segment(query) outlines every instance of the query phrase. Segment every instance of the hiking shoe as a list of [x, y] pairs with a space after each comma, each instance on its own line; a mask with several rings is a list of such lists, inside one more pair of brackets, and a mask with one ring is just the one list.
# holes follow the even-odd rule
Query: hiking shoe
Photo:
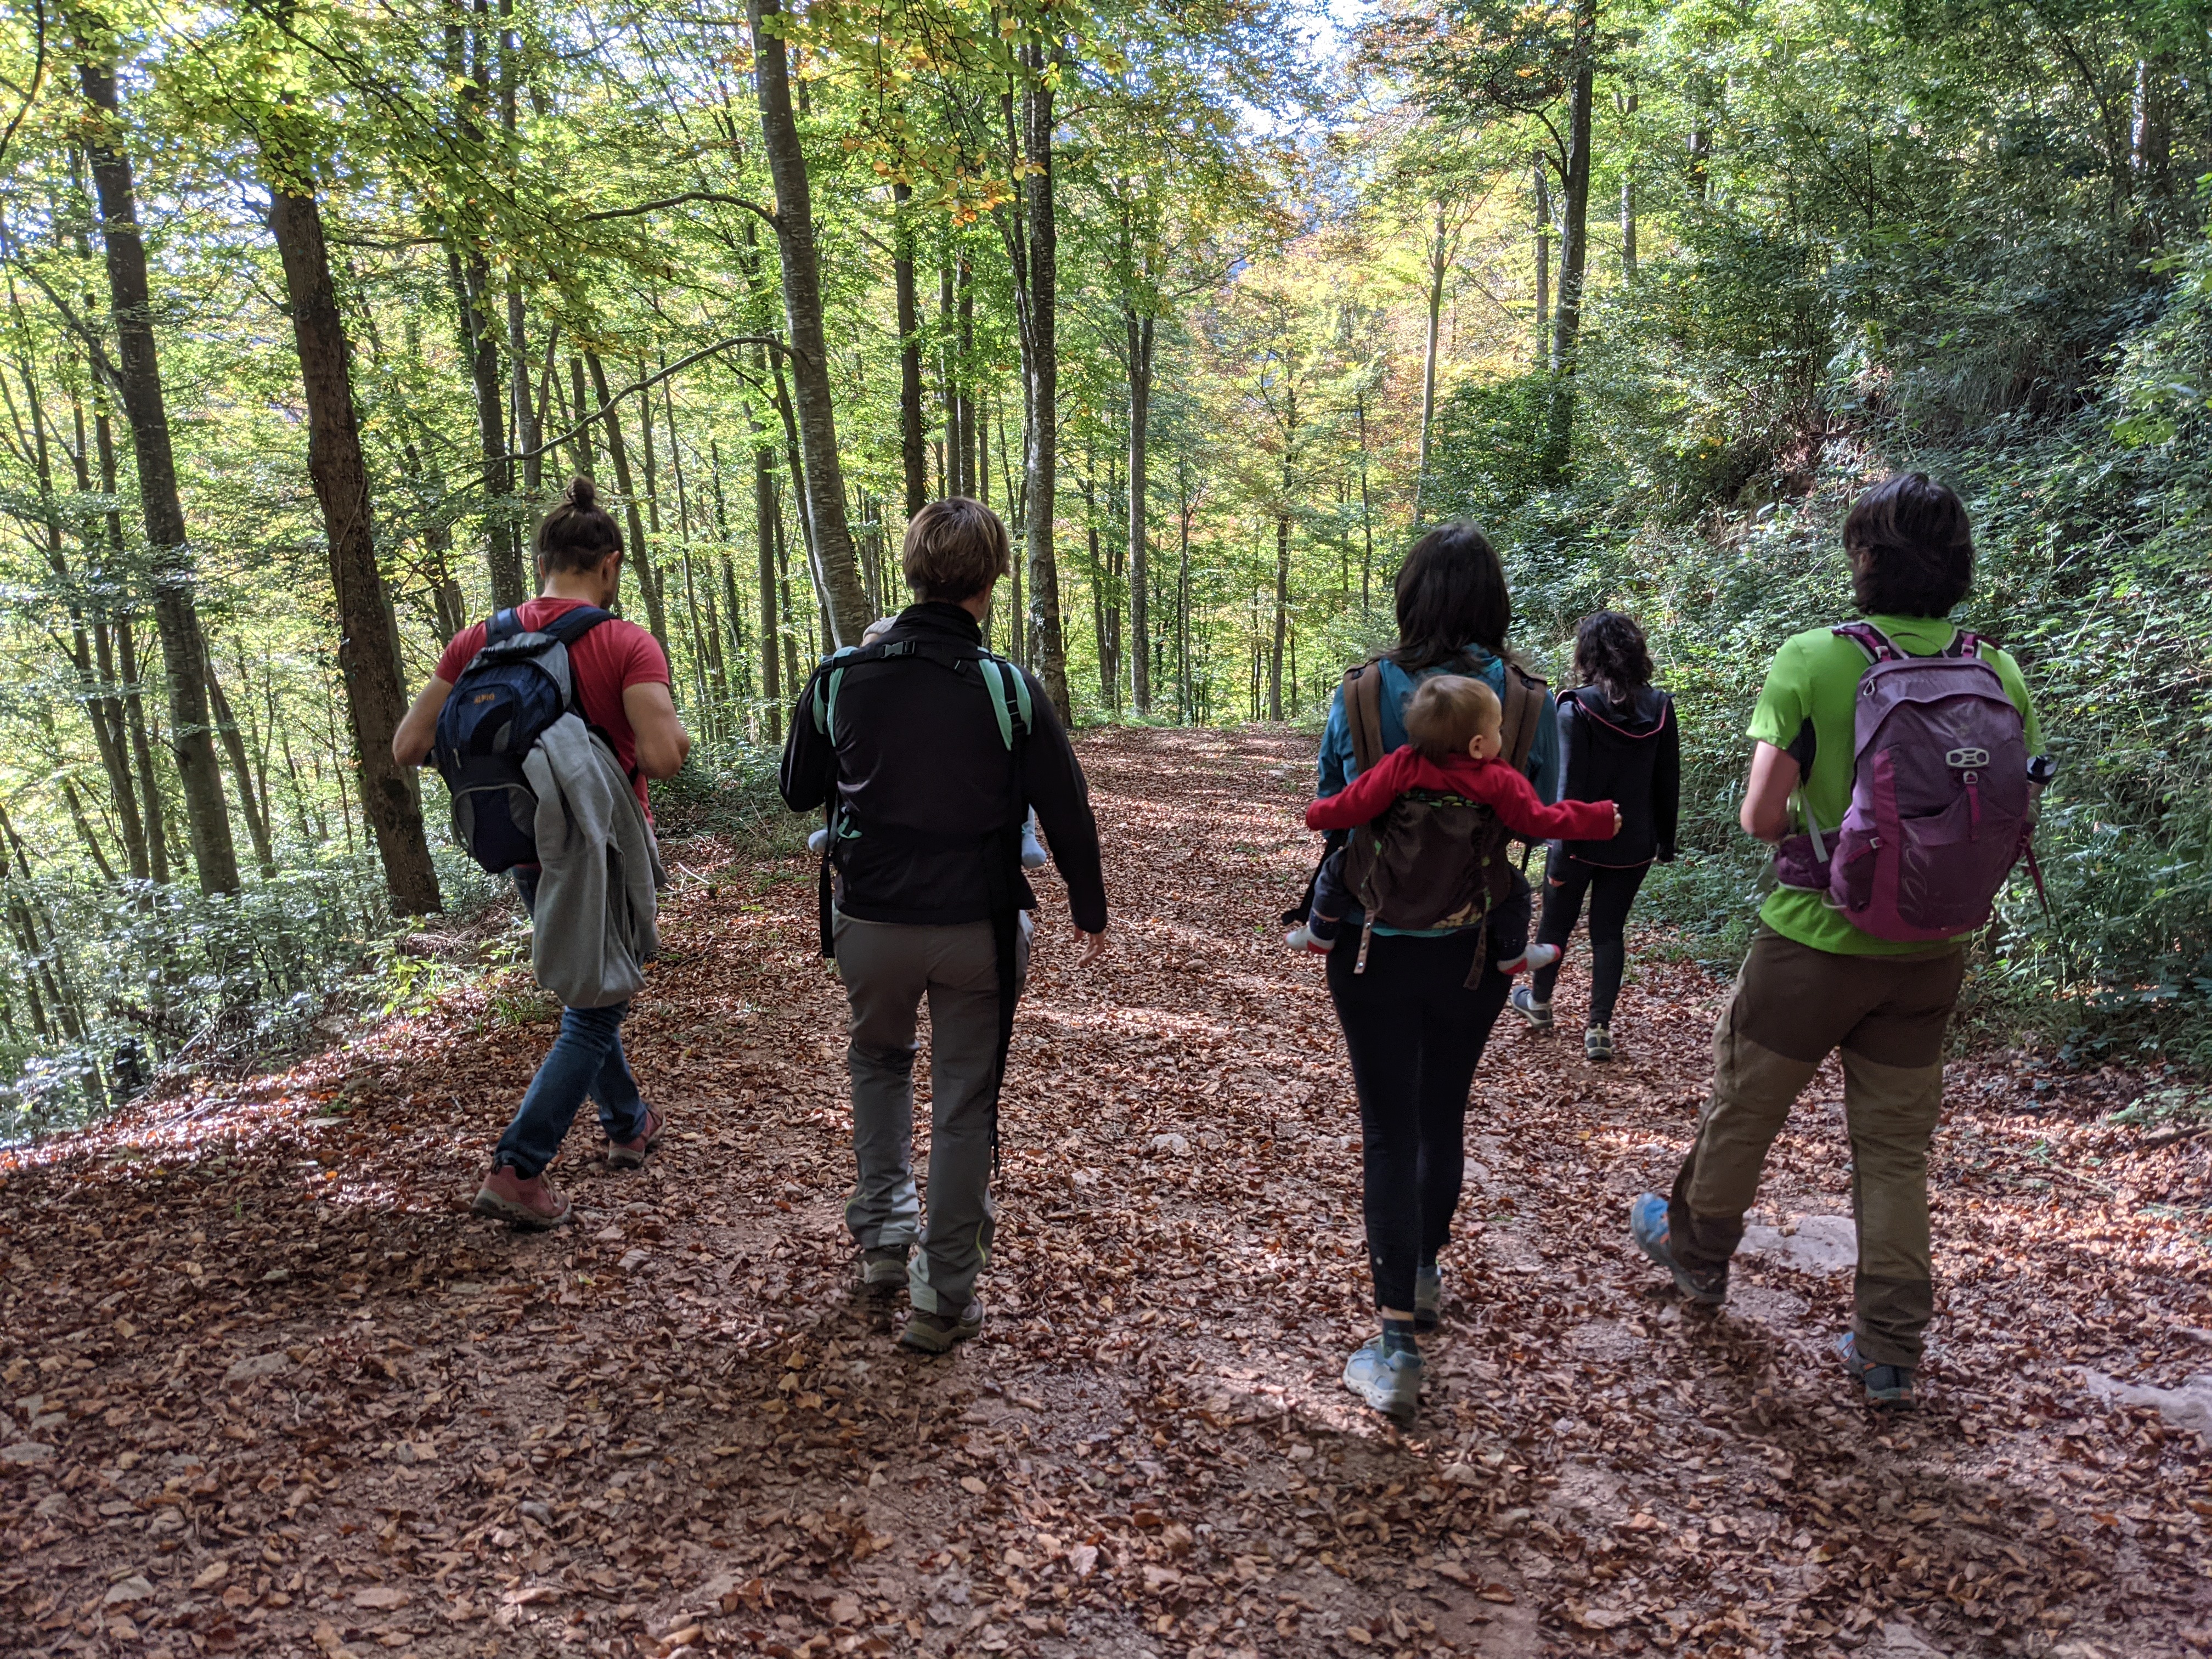
[[1585, 1058], [1593, 1062], [1609, 1062], [1615, 1057], [1613, 1046], [1607, 1025], [1592, 1024], [1586, 1029], [1584, 1036]]
[[1844, 1331], [1832, 1346], [1848, 1372], [1863, 1390], [1866, 1402], [1871, 1406], [1897, 1409], [1911, 1409], [1915, 1406], [1914, 1367], [1880, 1364], [1863, 1360], [1856, 1353], [1854, 1333]]
[[944, 1354], [957, 1344], [977, 1335], [983, 1322], [983, 1309], [980, 1300], [971, 1300], [957, 1316], [915, 1310], [898, 1340], [901, 1346], [930, 1354]]
[[1426, 1334], [1437, 1329], [1440, 1322], [1441, 1273], [1437, 1263], [1430, 1262], [1418, 1267], [1415, 1282], [1414, 1313], [1413, 1327], [1417, 1334]]
[[1719, 1305], [1726, 1300], [1728, 1272], [1726, 1267], [1712, 1272], [1694, 1272], [1679, 1263], [1671, 1250], [1668, 1201], [1656, 1194], [1648, 1193], [1640, 1195], [1632, 1203], [1630, 1229], [1632, 1242], [1651, 1261], [1668, 1271], [1678, 1290], [1690, 1301], [1705, 1305]]
[[1554, 1021], [1551, 1002], [1537, 1000], [1531, 987], [1516, 987], [1510, 994], [1510, 1005], [1533, 1029], [1541, 1031], [1549, 1031], [1553, 1028]]
[[870, 1290], [886, 1290], [903, 1285], [908, 1282], [909, 1247], [902, 1244], [870, 1249], [863, 1253], [861, 1273], [863, 1286]]
[[512, 1165], [498, 1164], [486, 1176], [471, 1206], [473, 1214], [504, 1221], [520, 1231], [546, 1231], [568, 1224], [573, 1215], [571, 1202], [550, 1185], [543, 1174], [524, 1178]]
[[665, 1126], [663, 1116], [658, 1110], [648, 1107], [640, 1133], [629, 1141], [610, 1141], [607, 1155], [608, 1165], [612, 1169], [635, 1169], [641, 1167], [657, 1149], [661, 1141]]
[[1343, 1385], [1369, 1407], [1401, 1423], [1409, 1421], [1416, 1413], [1424, 1362], [1418, 1351], [1404, 1350], [1387, 1354], [1380, 1334], [1352, 1353], [1343, 1371]]

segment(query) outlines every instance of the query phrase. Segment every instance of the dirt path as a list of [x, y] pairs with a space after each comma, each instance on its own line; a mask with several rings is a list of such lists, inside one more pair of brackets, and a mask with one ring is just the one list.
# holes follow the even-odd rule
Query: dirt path
[[636, 1067], [675, 1133], [643, 1175], [606, 1172], [580, 1130], [558, 1170], [582, 1216], [565, 1234], [520, 1238], [464, 1214], [473, 1176], [549, 1036], [512, 980], [473, 988], [285, 1075], [169, 1102], [0, 1173], [0, 1651], [52, 1653], [1152, 1655], [2022, 1653], [2085, 1659], [2212, 1650], [2212, 1390], [2128, 1406], [2100, 1380], [2172, 1389], [2212, 1369], [2209, 1139], [2145, 1150], [2101, 1118], [2130, 1097], [2123, 1077], [2045, 1079], [2017, 1055], [1960, 1062], [1940, 1151], [1938, 1346], [1922, 1413], [1884, 1420], [1845, 1402], [1823, 1353], [1848, 1297], [1849, 1213], [1837, 1079], [1826, 1078], [1784, 1140], [1726, 1315], [1686, 1315], [1624, 1245], [1626, 1200], [1667, 1176], [1696, 1112], [1718, 985], [1692, 968], [1644, 963], [1616, 1020], [1626, 1060], [1591, 1068], [1565, 1042], [1501, 1028], [1469, 1119], [1470, 1177], [1421, 1419], [1404, 1436], [1354, 1407], [1335, 1382], [1346, 1350], [1370, 1332], [1358, 1215], [1357, 1121], [1317, 963], [1287, 957], [1273, 921], [1304, 876], [1307, 744], [1281, 733], [1157, 732], [1086, 738], [1117, 913], [1115, 970], [1077, 978], [1048, 940], [1019, 1024], [986, 1337], [940, 1362], [896, 1352], [892, 1310], [851, 1291], [838, 994], [811, 951], [811, 871], [690, 846], [663, 963], [632, 1027]]

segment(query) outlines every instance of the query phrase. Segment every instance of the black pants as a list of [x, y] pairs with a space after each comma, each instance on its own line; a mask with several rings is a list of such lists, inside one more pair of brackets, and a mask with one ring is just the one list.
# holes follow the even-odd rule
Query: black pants
[[[1588, 1024], [1610, 1024], [1626, 964], [1625, 924], [1650, 866], [1618, 868], [1590, 865], [1555, 849], [1549, 855], [1538, 941], [1565, 947], [1588, 896], [1589, 939], [1592, 961]], [[1549, 1003], [1560, 967], [1556, 963], [1532, 975], [1532, 994], [1537, 1001]]]
[[[1446, 1242], [1462, 1184], [1464, 1121], [1474, 1074], [1510, 983], [1495, 964], [1521, 950], [1526, 925], [1504, 916], [1486, 931], [1487, 962], [1474, 987], [1468, 988], [1477, 943], [1477, 929], [1437, 937], [1376, 936], [1364, 973], [1355, 972], [1360, 931], [1349, 927], [1327, 961], [1331, 994], [1346, 1038], [1361, 1109], [1365, 1228], [1378, 1308], [1412, 1311], [1417, 1267], [1433, 1259]], [[1518, 896], [1525, 919], [1526, 891]]]

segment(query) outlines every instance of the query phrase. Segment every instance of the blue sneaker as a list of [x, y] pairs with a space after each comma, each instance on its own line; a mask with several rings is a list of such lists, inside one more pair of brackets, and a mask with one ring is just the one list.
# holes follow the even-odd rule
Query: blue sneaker
[[1405, 1350], [1386, 1354], [1380, 1334], [1359, 1348], [1348, 1358], [1343, 1375], [1343, 1384], [1365, 1404], [1401, 1423], [1410, 1421], [1416, 1412], [1424, 1361], [1417, 1351]]
[[1719, 1305], [1726, 1300], [1728, 1272], [1726, 1267], [1707, 1273], [1694, 1272], [1679, 1263], [1671, 1251], [1668, 1201], [1656, 1194], [1645, 1193], [1632, 1201], [1630, 1231], [1632, 1242], [1647, 1257], [1669, 1273], [1678, 1290], [1687, 1300], [1704, 1305]]
[[1419, 1334], [1426, 1334], [1437, 1329], [1440, 1322], [1441, 1273], [1436, 1263], [1429, 1262], [1416, 1267], [1413, 1329]]
[[1915, 1404], [1913, 1367], [1875, 1364], [1863, 1360], [1856, 1354], [1854, 1334], [1847, 1330], [1838, 1338], [1833, 1346], [1849, 1374], [1863, 1389], [1866, 1401], [1872, 1406], [1911, 1409]]

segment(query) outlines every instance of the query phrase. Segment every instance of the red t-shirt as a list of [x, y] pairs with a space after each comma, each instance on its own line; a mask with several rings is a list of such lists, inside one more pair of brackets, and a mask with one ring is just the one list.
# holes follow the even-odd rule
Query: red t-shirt
[[[648, 803], [647, 780], [636, 769], [636, 738], [623, 706], [623, 691], [634, 684], [670, 684], [670, 672], [663, 651], [649, 632], [626, 620], [616, 618], [597, 624], [570, 648], [571, 666], [585, 718], [607, 735], [624, 770], [634, 775], [634, 788], [641, 805]], [[446, 647], [434, 671], [436, 678], [454, 684], [485, 642], [486, 623], [477, 623], [464, 629]], [[570, 598], [541, 597], [518, 606], [518, 617], [525, 629], [538, 629], [586, 602]]]

